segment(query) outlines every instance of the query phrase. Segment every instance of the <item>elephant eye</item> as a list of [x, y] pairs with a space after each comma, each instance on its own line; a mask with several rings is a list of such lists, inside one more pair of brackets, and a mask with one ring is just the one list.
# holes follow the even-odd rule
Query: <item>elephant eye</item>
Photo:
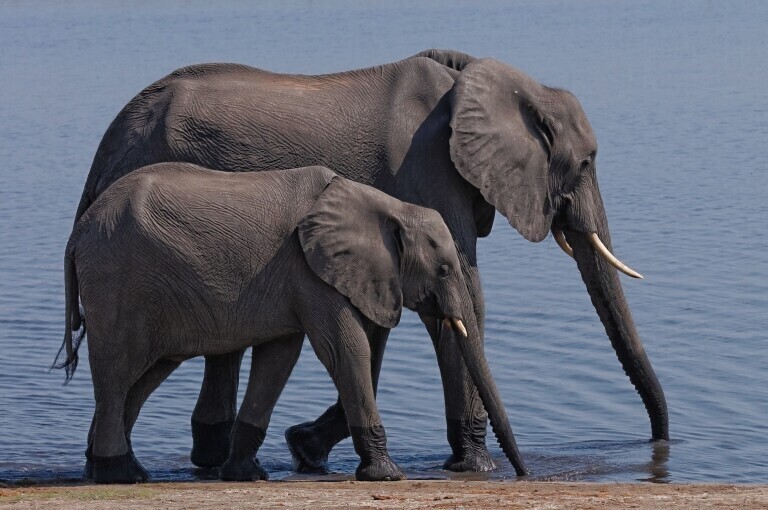
[[596, 155], [596, 151], [592, 151], [581, 163], [581, 167], [580, 168], [582, 171], [587, 169], [592, 163], [593, 162]]
[[438, 269], [438, 275], [440, 278], [444, 278], [448, 277], [450, 273], [450, 269], [448, 265], [446, 264], [442, 264]]

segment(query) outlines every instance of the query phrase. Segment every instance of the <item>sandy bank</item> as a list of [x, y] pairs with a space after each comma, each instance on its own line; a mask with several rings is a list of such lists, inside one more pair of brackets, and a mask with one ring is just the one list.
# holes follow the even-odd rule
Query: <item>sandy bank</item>
[[355, 507], [415, 509], [420, 508], [523, 508], [562, 509], [580, 508], [593, 509], [655, 508], [676, 509], [768, 509], [768, 485], [601, 484], [583, 483], [416, 481], [393, 483], [331, 482], [264, 482], [233, 484], [216, 482], [174, 483], [155, 483], [131, 486], [101, 486], [87, 485], [44, 487], [16, 487], [0, 488], [0, 508], [26, 509], [55, 507], [101, 509], [146, 508], [336, 508]]

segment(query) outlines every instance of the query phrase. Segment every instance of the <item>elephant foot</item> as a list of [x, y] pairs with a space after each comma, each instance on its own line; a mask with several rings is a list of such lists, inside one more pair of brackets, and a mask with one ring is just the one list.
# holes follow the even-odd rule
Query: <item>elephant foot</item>
[[378, 425], [373, 427], [349, 427], [356, 453], [360, 456], [361, 461], [356, 471], [356, 479], [360, 481], [396, 481], [406, 479], [405, 475], [399, 467], [392, 460], [387, 452], [384, 426]]
[[89, 436], [89, 442], [85, 452], [86, 463], [85, 463], [83, 475], [86, 480], [93, 480], [94, 476], [93, 471], [94, 470], [92, 448], [92, 443]]
[[92, 446], [90, 443], [87, 448], [85, 453], [86, 461], [84, 468], [83, 476], [87, 480], [93, 480], [94, 476], [93, 472], [94, 468], [93, 463]]
[[406, 476], [396, 463], [387, 455], [365, 464], [361, 463], [356, 470], [356, 480], [361, 481], [398, 481], [406, 478]]
[[190, 457], [191, 462], [198, 467], [207, 468], [212, 468], [220, 466], [226, 461], [229, 455], [230, 434], [234, 424], [234, 419], [212, 424], [208, 424], [192, 419], [191, 423], [193, 440], [193, 445]]
[[328, 456], [333, 445], [329, 447], [315, 432], [313, 428], [314, 422], [307, 422], [289, 427], [285, 432], [285, 438], [293, 459], [294, 470], [300, 473], [323, 474], [328, 474], [327, 464]]
[[268, 474], [261, 466], [255, 455], [264, 441], [266, 430], [238, 419], [232, 431], [232, 453], [219, 469], [219, 479], [227, 481], [245, 481], [268, 480]]
[[485, 472], [494, 470], [497, 467], [486, 448], [476, 452], [470, 452], [466, 451], [460, 456], [453, 454], [444, 462], [443, 469], [455, 472]]
[[492, 459], [485, 442], [487, 426], [487, 419], [484, 415], [474, 418], [470, 421], [455, 420], [451, 419], [447, 420], [448, 440], [453, 452], [443, 465], [443, 469], [455, 472], [485, 472], [494, 470], [497, 466]]
[[268, 480], [268, 474], [261, 466], [257, 458], [246, 458], [232, 459], [230, 458], [222, 465], [219, 471], [219, 478], [224, 481], [249, 481]]
[[146, 470], [142, 467], [131, 451], [122, 455], [110, 457], [100, 457], [93, 454], [92, 473], [94, 482], [98, 484], [118, 483], [127, 484], [140, 483], [148, 481], [149, 476]]
[[94, 476], [93, 472], [94, 468], [93, 466], [93, 462], [91, 459], [87, 459], [85, 465], [83, 475], [86, 480], [93, 480]]

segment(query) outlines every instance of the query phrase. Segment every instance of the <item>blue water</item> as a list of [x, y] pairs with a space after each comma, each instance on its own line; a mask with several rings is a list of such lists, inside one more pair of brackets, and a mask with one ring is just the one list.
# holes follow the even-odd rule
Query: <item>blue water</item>
[[[87, 171], [103, 132], [122, 106], [142, 88], [176, 68], [198, 62], [237, 62], [284, 72], [325, 73], [390, 62], [431, 47], [453, 48], [478, 56], [492, 56], [522, 69], [545, 83], [569, 89], [580, 98], [599, 140], [598, 173], [617, 255], [646, 276], [645, 281], [623, 280], [638, 328], [668, 398], [673, 442], [661, 446], [648, 443], [650, 428], [643, 405], [622, 372], [573, 263], [548, 239], [538, 245], [525, 241], [499, 216], [491, 236], [479, 243], [480, 264], [487, 300], [487, 352], [521, 449], [536, 478], [550, 480], [768, 482], [768, 348], [765, 341], [768, 328], [768, 88], [768, 2], [647, 1], [427, 2], [286, 1], [221, 4], [195, 1], [130, 2], [0, 2], [0, 479], [79, 477], [94, 400], [86, 362], [66, 388], [60, 371], [47, 371], [63, 336], [63, 252]], [[380, 385], [379, 402], [392, 454], [412, 478], [452, 477], [439, 468], [448, 453], [439, 376], [431, 343], [414, 314], [408, 313], [390, 338]], [[212, 474], [193, 470], [188, 457], [191, 444], [189, 421], [202, 377], [202, 361], [192, 359], [175, 372], [146, 403], [133, 435], [136, 455], [157, 479], [191, 479]], [[277, 407], [260, 458], [274, 478], [295, 477], [282, 433], [286, 426], [315, 417], [336, 398], [330, 380], [311, 351], [306, 349]], [[333, 478], [351, 477], [358, 461], [348, 440], [331, 453]], [[512, 469], [489, 436], [500, 470], [477, 478], [514, 479]]]

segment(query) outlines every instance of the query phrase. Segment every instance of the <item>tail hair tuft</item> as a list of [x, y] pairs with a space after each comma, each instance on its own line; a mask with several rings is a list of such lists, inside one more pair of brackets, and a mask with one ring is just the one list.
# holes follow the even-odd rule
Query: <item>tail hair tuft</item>
[[86, 336], [86, 329], [85, 316], [81, 307], [79, 311], [80, 323], [79, 329], [66, 333], [72, 336], [72, 355], [67, 357], [59, 363], [59, 359], [65, 350], [67, 342], [66, 336], [50, 369], [65, 369], [65, 380], [63, 384], [67, 385], [73, 377], [79, 362], [78, 350], [82, 342]]

